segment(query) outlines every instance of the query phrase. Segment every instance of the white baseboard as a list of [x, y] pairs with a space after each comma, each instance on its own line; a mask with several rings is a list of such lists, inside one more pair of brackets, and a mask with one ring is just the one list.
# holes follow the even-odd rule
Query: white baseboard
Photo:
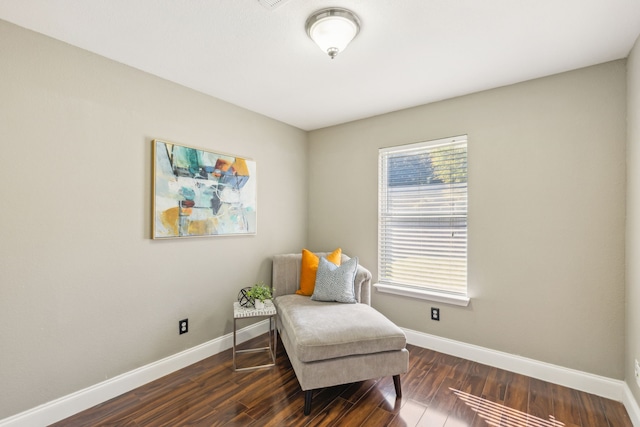
[[624, 396], [622, 402], [626, 408], [633, 425], [636, 426], [640, 426], [640, 407], [634, 397], [628, 385], [625, 382], [624, 387]]
[[[211, 356], [231, 348], [233, 339], [231, 333], [84, 389], [5, 419], [0, 420], [0, 427], [46, 426], [89, 408]], [[403, 328], [410, 344], [463, 358], [562, 385], [622, 402], [627, 410], [634, 426], [640, 426], [640, 407], [625, 382], [562, 367], [526, 358]], [[268, 320], [251, 325], [238, 331], [238, 341], [243, 342], [268, 332]]]
[[[231, 348], [233, 343], [233, 334], [229, 333], [223, 336], [152, 363], [76, 392], [7, 418], [0, 420], [0, 427], [22, 427], [45, 426], [56, 422], [134, 389], [211, 356]], [[241, 343], [267, 332], [269, 323], [267, 319], [240, 329], [237, 333], [237, 340]]]
[[410, 344], [470, 360], [568, 387], [618, 401], [623, 403], [632, 421], [634, 426], [640, 426], [640, 409], [628, 386], [624, 381], [612, 379], [535, 360], [457, 341], [403, 328]]

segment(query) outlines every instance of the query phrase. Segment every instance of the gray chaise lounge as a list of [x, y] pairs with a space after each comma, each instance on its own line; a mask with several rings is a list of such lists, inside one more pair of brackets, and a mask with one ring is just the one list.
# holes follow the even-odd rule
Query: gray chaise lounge
[[[400, 375], [408, 371], [409, 354], [405, 347], [406, 338], [402, 330], [370, 306], [371, 288], [371, 272], [358, 265], [355, 281], [355, 296], [358, 304], [349, 304], [313, 301], [310, 297], [294, 294], [299, 286], [301, 254], [276, 255], [273, 259], [273, 283], [274, 302], [278, 311], [278, 323], [281, 339], [305, 396], [304, 415], [310, 414], [313, 390], [392, 375], [397, 397], [401, 397]], [[343, 254], [342, 263], [350, 258]], [[317, 253], [319, 257], [327, 253]]]

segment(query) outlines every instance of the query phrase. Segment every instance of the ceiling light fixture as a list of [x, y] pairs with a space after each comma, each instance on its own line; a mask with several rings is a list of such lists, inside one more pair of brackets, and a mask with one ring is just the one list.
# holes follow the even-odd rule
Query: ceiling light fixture
[[319, 47], [333, 59], [338, 53], [343, 51], [347, 46], [356, 36], [360, 29], [360, 22], [358, 17], [352, 12], [346, 9], [340, 8], [327, 8], [315, 12], [307, 19], [305, 27], [308, 35]]

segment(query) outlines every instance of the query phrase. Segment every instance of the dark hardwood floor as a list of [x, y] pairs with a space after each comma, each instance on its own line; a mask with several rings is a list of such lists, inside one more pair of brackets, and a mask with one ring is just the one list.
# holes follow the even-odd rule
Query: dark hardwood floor
[[[240, 372], [233, 372], [231, 350], [216, 355], [61, 421], [53, 426], [233, 426], [386, 426], [475, 427], [479, 426], [536, 427], [610, 427], [633, 426], [621, 403], [521, 375], [410, 345], [410, 371], [402, 377], [403, 398], [396, 400], [392, 377], [382, 378], [315, 391], [310, 416], [303, 416], [304, 397], [283, 347], [279, 342], [276, 367]], [[238, 360], [239, 366], [267, 363], [265, 354], [246, 353]], [[266, 345], [266, 335], [244, 344], [244, 347]]]

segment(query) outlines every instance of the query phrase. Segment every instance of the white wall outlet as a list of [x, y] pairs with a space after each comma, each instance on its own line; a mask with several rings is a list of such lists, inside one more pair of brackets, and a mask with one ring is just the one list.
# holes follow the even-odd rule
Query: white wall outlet
[[634, 362], [635, 364], [635, 368], [634, 370], [635, 374], [635, 378], [638, 385], [640, 388], [640, 365], [637, 359], [636, 358]]

